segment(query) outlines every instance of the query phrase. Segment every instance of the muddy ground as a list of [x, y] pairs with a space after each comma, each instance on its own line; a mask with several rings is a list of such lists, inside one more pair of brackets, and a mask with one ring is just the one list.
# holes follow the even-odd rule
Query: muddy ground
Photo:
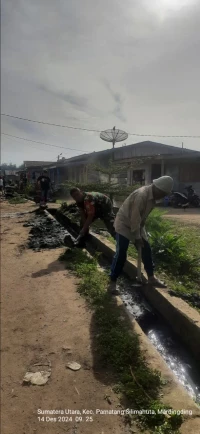
[[[123, 434], [131, 432], [121, 416], [88, 414], [81, 415], [83, 422], [76, 422], [74, 414], [71, 421], [58, 422], [58, 414], [49, 417], [57, 418], [56, 422], [39, 421], [38, 409], [45, 410], [85, 409], [95, 411], [99, 409], [119, 409], [119, 402], [117, 397], [111, 389], [115, 382], [111, 374], [101, 367], [95, 345], [95, 333], [92, 313], [77, 292], [77, 279], [69, 274], [62, 263], [58, 261], [59, 255], [63, 252], [63, 248], [35, 251], [27, 248], [27, 241], [30, 229], [22, 225], [32, 218], [33, 214], [16, 215], [11, 217], [7, 214], [35, 210], [34, 204], [30, 203], [13, 206], [4, 201], [1, 205], [2, 220], [1, 233], [2, 253], [1, 310], [2, 334], [1, 346], [2, 353], [1, 362], [1, 374], [2, 412], [1, 416], [2, 434], [61, 434], [65, 432], [69, 434]], [[51, 375], [47, 383], [41, 386], [23, 384], [23, 377], [33, 364], [41, 362], [51, 364]], [[75, 372], [66, 368], [66, 364], [71, 361], [76, 361], [81, 365], [81, 369]], [[135, 426], [132, 432], [139, 433], [139, 429]]]

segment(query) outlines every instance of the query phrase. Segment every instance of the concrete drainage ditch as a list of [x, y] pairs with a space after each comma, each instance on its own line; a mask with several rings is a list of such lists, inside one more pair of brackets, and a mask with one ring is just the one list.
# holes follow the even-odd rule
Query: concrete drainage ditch
[[[131, 281], [125, 274], [119, 281], [120, 296], [131, 318], [136, 320], [140, 327], [154, 347], [158, 352], [178, 381], [185, 389], [190, 396], [198, 403], [200, 403], [200, 371], [194, 357], [182, 344], [169, 326], [163, 319], [155, 308], [153, 308], [140, 291], [131, 287]], [[65, 219], [63, 215], [61, 217], [54, 209], [37, 216], [31, 221], [24, 225], [31, 228], [29, 239], [29, 247], [37, 251], [48, 248], [55, 248], [63, 246], [64, 235], [69, 232], [75, 236], [77, 228], [75, 224], [70, 224], [69, 219]], [[109, 262], [105, 255], [100, 258], [100, 266], [106, 270], [109, 266]], [[51, 216], [56, 214], [57, 220]], [[95, 252], [92, 246], [89, 250]]]

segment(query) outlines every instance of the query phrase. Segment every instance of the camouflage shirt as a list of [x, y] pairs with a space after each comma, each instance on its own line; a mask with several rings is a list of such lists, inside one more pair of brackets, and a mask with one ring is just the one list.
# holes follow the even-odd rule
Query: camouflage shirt
[[93, 215], [96, 217], [101, 216], [103, 215], [106, 210], [106, 213], [108, 209], [112, 210], [112, 205], [111, 201], [109, 197], [101, 193], [97, 192], [85, 192], [84, 195], [84, 200], [82, 204], [78, 204], [79, 208], [84, 209], [84, 210], [87, 215]]

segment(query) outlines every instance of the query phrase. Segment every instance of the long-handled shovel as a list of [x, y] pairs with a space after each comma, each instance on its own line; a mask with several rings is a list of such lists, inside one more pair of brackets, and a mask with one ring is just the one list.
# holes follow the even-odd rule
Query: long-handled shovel
[[142, 247], [141, 244], [138, 248], [138, 252], [137, 265], [137, 274], [136, 283], [133, 283], [132, 287], [138, 287], [142, 286], [141, 271], [142, 254]]

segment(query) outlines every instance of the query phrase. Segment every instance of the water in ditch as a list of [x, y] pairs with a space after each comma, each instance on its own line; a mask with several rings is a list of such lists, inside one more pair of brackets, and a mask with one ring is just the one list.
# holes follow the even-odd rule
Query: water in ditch
[[[137, 321], [144, 332], [165, 361], [169, 368], [173, 371], [174, 375], [192, 397], [200, 404], [200, 372], [192, 356], [186, 350], [176, 337], [171, 329], [162, 319], [159, 315], [149, 304], [142, 295], [139, 289], [132, 287], [132, 281], [124, 275], [119, 280], [118, 287], [122, 299], [128, 310]], [[43, 215], [35, 218], [30, 222], [24, 225], [32, 227], [31, 228], [28, 244], [30, 248], [37, 250], [60, 247], [63, 245], [63, 240], [67, 230], [58, 222]], [[109, 264], [105, 257], [100, 264], [105, 270], [109, 269]]]
[[128, 310], [137, 321], [144, 332], [165, 361], [170, 369], [172, 370], [178, 380], [195, 400], [200, 403], [200, 373], [193, 359], [179, 342], [170, 328], [159, 316], [140, 293], [138, 289], [133, 288], [129, 279], [124, 276], [120, 280], [118, 286], [121, 296]]

